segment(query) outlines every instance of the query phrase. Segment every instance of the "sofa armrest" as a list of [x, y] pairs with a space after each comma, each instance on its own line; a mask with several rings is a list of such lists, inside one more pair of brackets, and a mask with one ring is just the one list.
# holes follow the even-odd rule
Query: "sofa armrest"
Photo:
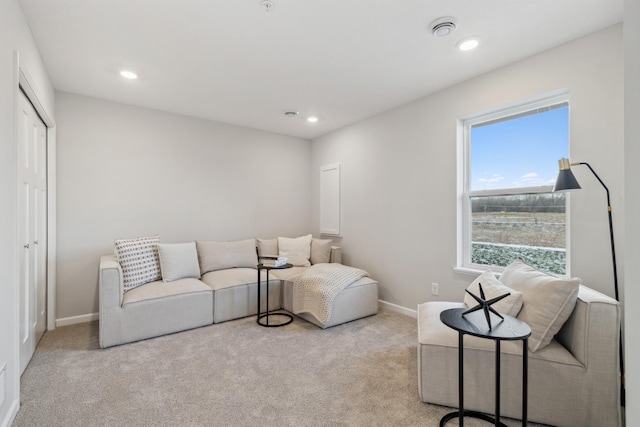
[[331, 246], [330, 261], [328, 262], [333, 263], [342, 263], [342, 254], [341, 247], [339, 246]]
[[617, 357], [613, 360], [618, 360], [619, 352], [618, 342], [620, 331], [620, 311], [619, 304], [616, 300], [582, 285], [581, 284], [574, 310], [555, 338], [562, 345], [566, 348], [587, 368], [600, 363], [604, 359], [611, 359], [613, 354]]
[[123, 289], [122, 272], [120, 264], [113, 255], [101, 256], [99, 271], [99, 337], [100, 347], [103, 348], [120, 343], [120, 337], [122, 306]]
[[120, 264], [113, 255], [101, 256], [100, 262], [99, 277], [99, 297], [100, 311], [115, 307], [120, 307], [122, 304], [122, 298], [124, 291], [122, 277], [122, 272]]

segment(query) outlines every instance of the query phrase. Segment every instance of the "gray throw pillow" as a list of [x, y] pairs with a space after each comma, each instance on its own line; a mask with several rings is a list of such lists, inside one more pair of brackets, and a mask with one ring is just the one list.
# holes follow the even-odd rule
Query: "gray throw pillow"
[[158, 248], [162, 277], [163, 282], [169, 282], [185, 278], [200, 278], [200, 272], [195, 242], [188, 242], [190, 243], [159, 244]]

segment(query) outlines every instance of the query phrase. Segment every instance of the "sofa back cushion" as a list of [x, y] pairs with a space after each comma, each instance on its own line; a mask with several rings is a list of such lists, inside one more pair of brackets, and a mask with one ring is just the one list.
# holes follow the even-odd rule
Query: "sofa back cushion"
[[[324, 239], [312, 238], [311, 243], [309, 260], [311, 264], [326, 263], [330, 263], [333, 241], [329, 239]], [[262, 239], [256, 238], [259, 256], [269, 256], [274, 257], [280, 255], [278, 244], [278, 238], [268, 239]], [[307, 235], [297, 239], [307, 239]], [[295, 239], [288, 239], [291, 240], [297, 240]]]
[[201, 275], [207, 272], [231, 268], [256, 268], [258, 261], [256, 250], [256, 240], [252, 238], [252, 239], [230, 242], [198, 241], [196, 243]]
[[278, 248], [278, 238], [268, 239], [262, 239], [258, 238], [257, 240], [256, 238], [259, 256], [266, 257], [266, 256], [271, 257], [277, 257], [279, 253]]
[[500, 281], [505, 285], [523, 294], [523, 306], [517, 318], [527, 323], [532, 331], [529, 341], [529, 349], [534, 352], [548, 345], [560, 330], [574, 309], [581, 280], [577, 278], [567, 279], [539, 271], [533, 267], [528, 265], [521, 260], [516, 260], [506, 268], [500, 277]]
[[311, 247], [310, 260], [311, 264], [328, 263], [330, 262], [331, 253], [331, 249], [333, 241], [329, 239], [321, 239], [313, 238], [311, 242]]
[[312, 235], [308, 233], [308, 235], [295, 238], [278, 237], [278, 244], [279, 256], [283, 256], [287, 258], [288, 262], [294, 266], [311, 266], [310, 260]]

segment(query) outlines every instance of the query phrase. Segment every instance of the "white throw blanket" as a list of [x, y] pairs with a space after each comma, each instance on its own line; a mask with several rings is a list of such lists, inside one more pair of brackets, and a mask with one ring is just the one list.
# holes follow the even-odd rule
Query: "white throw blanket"
[[361, 278], [370, 275], [364, 270], [347, 266], [337, 263], [323, 263], [313, 265], [307, 269], [294, 281], [293, 294], [293, 308], [294, 314], [298, 314], [308, 312], [318, 319], [321, 323], [326, 323], [331, 316], [332, 305], [336, 295], [350, 284]]

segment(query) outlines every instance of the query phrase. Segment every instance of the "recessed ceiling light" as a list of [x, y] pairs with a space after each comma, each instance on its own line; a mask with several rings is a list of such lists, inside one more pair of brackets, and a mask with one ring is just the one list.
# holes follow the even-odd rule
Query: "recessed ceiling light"
[[307, 118], [307, 122], [314, 123], [318, 122], [318, 118], [314, 116], [310, 116], [308, 117]]
[[467, 38], [462, 40], [457, 44], [457, 48], [462, 51], [467, 51], [475, 49], [479, 44], [479, 42], [477, 38]]
[[120, 74], [121, 76], [128, 79], [137, 79], [138, 77], [139, 76], [135, 73], [131, 71], [124, 70], [120, 72]]

